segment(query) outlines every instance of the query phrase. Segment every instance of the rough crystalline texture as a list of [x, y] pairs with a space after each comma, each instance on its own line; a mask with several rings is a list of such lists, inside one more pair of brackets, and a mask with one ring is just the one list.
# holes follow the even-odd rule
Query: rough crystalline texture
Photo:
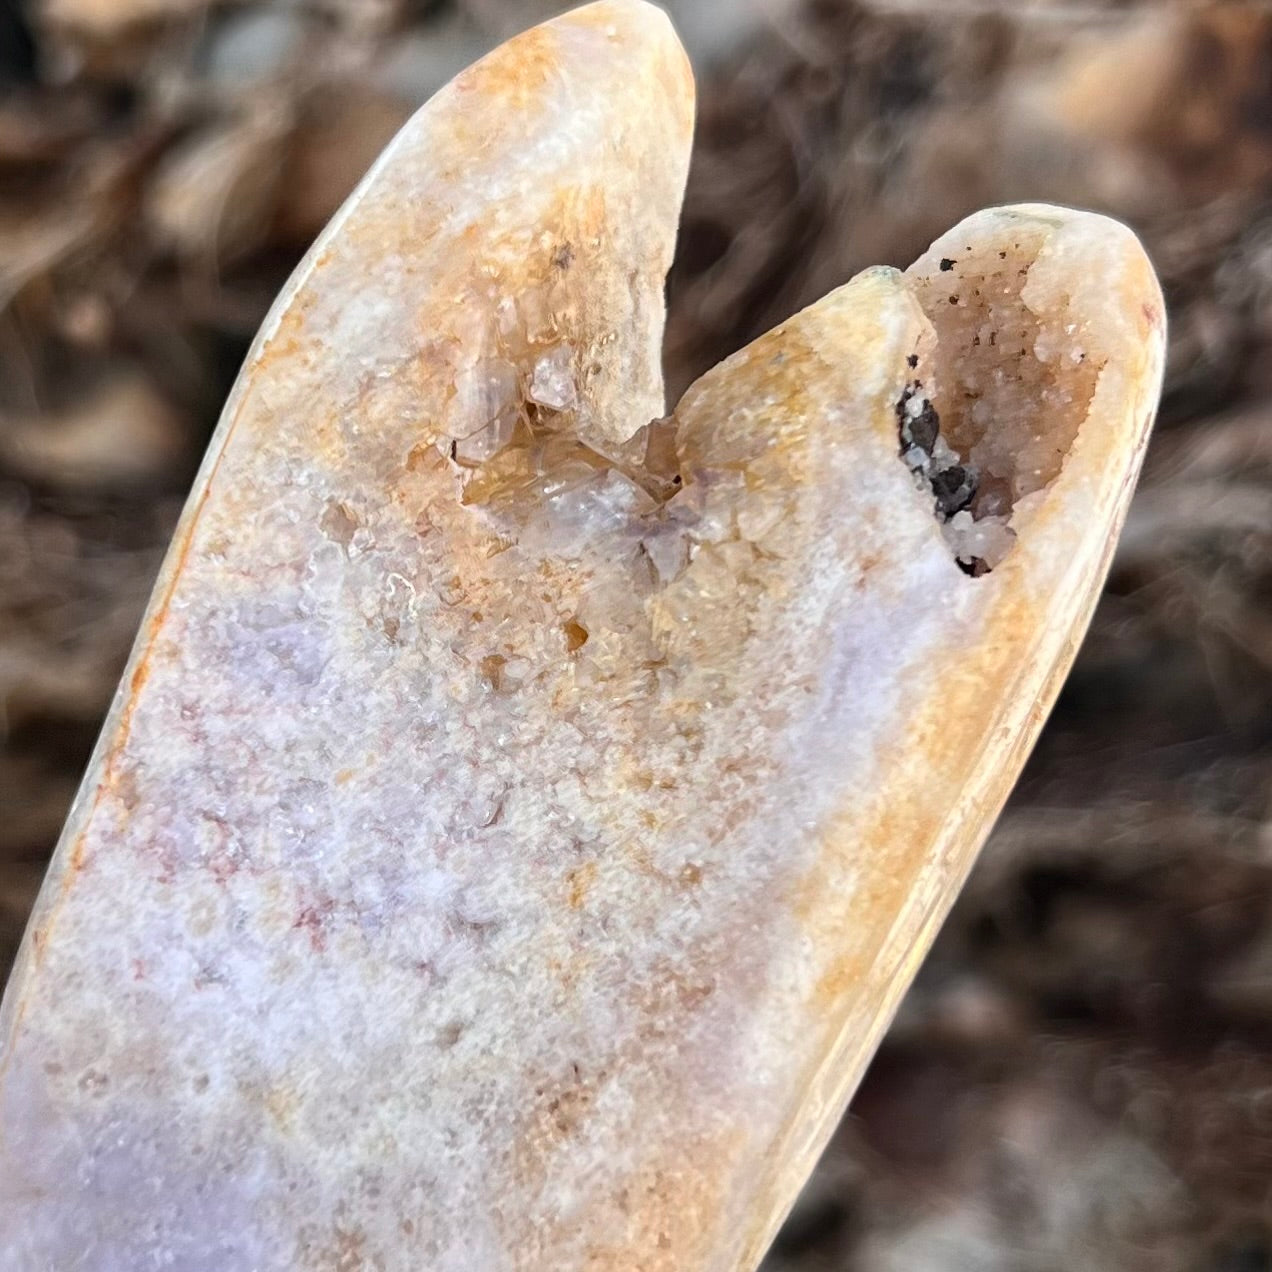
[[[1163, 310], [1151, 271], [1131, 234], [1104, 219], [1046, 208], [997, 209], [960, 225], [908, 274], [870, 270], [707, 374], [664, 421], [658, 360], [662, 298], [691, 136], [691, 77], [666, 20], [651, 7], [611, 0], [529, 32], [462, 75], [409, 124], [311, 253], [260, 336], [197, 483], [103, 740], [69, 822], [5, 1002], [0, 1087], [0, 1236], [5, 1272], [277, 1271], [730, 1270], [754, 1266], [827, 1136], [1019, 769], [1083, 630], [1129, 494], [1158, 390]], [[988, 524], [1011, 530], [1007, 548], [968, 541]], [[975, 493], [948, 489], [952, 467], [977, 468]], [[907, 461], [917, 425], [929, 458]]]

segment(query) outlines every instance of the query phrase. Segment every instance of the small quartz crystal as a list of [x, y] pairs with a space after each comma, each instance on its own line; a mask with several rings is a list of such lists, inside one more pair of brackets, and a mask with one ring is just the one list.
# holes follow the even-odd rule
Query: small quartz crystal
[[511, 297], [504, 297], [495, 305], [495, 318], [496, 328], [501, 345], [510, 355], [519, 356], [525, 352], [527, 342], [524, 324], [515, 299]]
[[651, 526], [650, 531], [641, 539], [641, 546], [652, 565], [659, 581], [665, 584], [678, 576], [688, 563], [690, 543], [682, 528], [674, 522], [668, 521]]
[[518, 373], [513, 365], [500, 359], [484, 359], [464, 367], [456, 375], [450, 413], [445, 425], [446, 435], [458, 439], [467, 438], [485, 429], [489, 424], [515, 404], [518, 391]]
[[492, 420], [482, 428], [468, 436], [456, 439], [453, 448], [453, 458], [460, 464], [474, 466], [485, 462], [500, 452], [512, 441], [519, 417], [518, 411], [513, 406], [507, 406]]
[[573, 409], [577, 400], [577, 391], [572, 364], [572, 351], [569, 345], [560, 344], [544, 353], [536, 360], [529, 390], [529, 398], [538, 404], [552, 410], [563, 411]]
[[990, 516], [976, 520], [968, 510], [962, 510], [954, 514], [942, 527], [944, 537], [958, 560], [967, 565], [980, 562], [988, 569], [993, 569], [1006, 557], [1015, 539], [1015, 533], [1007, 526], [1007, 518], [1003, 516]]

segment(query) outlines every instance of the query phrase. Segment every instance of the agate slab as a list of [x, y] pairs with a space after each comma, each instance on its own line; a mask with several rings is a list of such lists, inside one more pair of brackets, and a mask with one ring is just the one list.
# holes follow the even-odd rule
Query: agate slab
[[307, 257], [258, 337], [198, 479], [104, 734], [60, 844], [4, 1003], [0, 1089], [0, 1263], [12, 1272], [661, 1270], [726, 1272], [755, 1266], [838, 1117], [1027, 754], [1082, 635], [1124, 513], [1157, 397], [1163, 345], [1158, 285], [1131, 233], [1101, 218], [1042, 207], [991, 210], [957, 227], [908, 272], [869, 270], [705, 375], [665, 421], [659, 360], [663, 295], [690, 148], [693, 101], [688, 65], [664, 16], [636, 0], [604, 0], [518, 37], [460, 76], [408, 124]]

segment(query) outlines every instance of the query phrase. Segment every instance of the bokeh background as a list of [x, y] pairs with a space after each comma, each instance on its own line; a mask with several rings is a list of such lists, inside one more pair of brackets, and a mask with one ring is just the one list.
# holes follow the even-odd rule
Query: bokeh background
[[[1110, 211], [1140, 231], [1164, 280], [1172, 322], [1166, 397], [1146, 473], [1089, 638], [1025, 777], [826, 1157], [770, 1256], [770, 1272], [1264, 1271], [1272, 1268], [1272, 198], [1272, 15], [1264, 5], [1036, 0], [677, 0], [671, 7], [699, 70], [700, 130], [670, 297], [667, 361], [672, 395], [721, 356], [870, 263], [905, 264], [959, 216], [989, 203], [1039, 198]], [[546, 0], [26, 0], [1, 0], [0, 26], [0, 965], [7, 964], [111, 694], [188, 483], [252, 334], [299, 255], [408, 113], [489, 45], [561, 7]]]

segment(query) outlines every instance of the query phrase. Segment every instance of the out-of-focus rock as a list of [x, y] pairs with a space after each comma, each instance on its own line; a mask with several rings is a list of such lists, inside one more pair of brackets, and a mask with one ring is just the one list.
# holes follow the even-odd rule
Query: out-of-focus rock
[[289, 110], [268, 102], [241, 119], [199, 133], [167, 156], [153, 179], [146, 201], [146, 216], [157, 242], [197, 267], [216, 269], [245, 255], [266, 239], [278, 198], [291, 122]]
[[460, 11], [444, 15], [393, 40], [375, 65], [373, 84], [392, 98], [414, 105], [421, 104], [486, 50], [490, 39]]
[[125, 489], [161, 480], [165, 474], [181, 469], [188, 458], [189, 438], [179, 414], [141, 375], [117, 377], [59, 415], [46, 414], [0, 420], [0, 464], [29, 480], [65, 489]]
[[774, 40], [794, 7], [794, 0], [670, 0], [666, 6], [695, 65], [708, 69], [721, 64], [748, 40], [758, 37]]
[[197, 66], [218, 87], [245, 92], [252, 84], [270, 80], [292, 63], [304, 43], [305, 27], [303, 15], [297, 8], [274, 6], [231, 11], [212, 21], [208, 32], [198, 51]]
[[[112, 683], [135, 634], [135, 627], [176, 514], [168, 501], [152, 499], [144, 521], [121, 528], [98, 516], [53, 515], [33, 505], [22, 489], [11, 481], [0, 484], [0, 530], [6, 549], [0, 556], [0, 719], [5, 737], [49, 730], [50, 721], [86, 726], [91, 739], [98, 717], [110, 701]], [[43, 747], [32, 737], [24, 751], [28, 759], [40, 759], [56, 772], [56, 746]]]
[[[1190, 236], [1201, 240], [1178, 271], [1162, 270], [1169, 294], [1181, 272], [1206, 263], [1249, 219], [1272, 170], [1272, 14], [1263, 6], [1146, 5], [1133, 10], [1083, 9], [1064, 22], [1049, 20], [1067, 12], [945, 11], [934, 6], [805, 4], [781, 28], [783, 43], [755, 39], [731, 63], [718, 93], [705, 93], [669, 329], [669, 368], [675, 384], [687, 380], [719, 353], [783, 317], [873, 260], [904, 263], [945, 226], [980, 206], [1036, 198], [1089, 207], [1129, 220], [1153, 250], [1168, 237], [1185, 250]], [[1172, 370], [1194, 401], [1219, 400], [1242, 375], [1240, 340], [1219, 299], [1206, 312], [1213, 279], [1192, 278], [1188, 306], [1176, 306]], [[1236, 322], [1242, 329], [1256, 314], [1247, 305]], [[1214, 205], [1228, 207], [1227, 229]]]
[[[63, 83], [83, 76], [122, 83], [153, 68], [155, 52], [167, 53], [167, 60], [181, 52], [180, 40], [208, 8], [210, 0], [35, 0], [33, 16], [43, 76]], [[171, 36], [179, 38], [177, 44], [168, 44]]]
[[0, 209], [0, 309], [4, 308], [29, 281], [52, 269], [69, 256], [93, 241], [102, 225], [101, 209], [88, 200], [52, 201], [48, 204]]
[[[795, 6], [795, 0], [665, 0], [661, 7], [668, 12], [695, 67], [706, 69], [719, 65], [745, 43], [768, 28], [773, 39]], [[573, 0], [464, 0], [463, 7], [490, 37], [504, 39], [533, 23], [573, 7]]]
[[57, 326], [61, 335], [72, 345], [99, 352], [106, 348], [114, 328], [114, 315], [108, 300], [99, 292], [86, 292], [74, 295], [65, 302], [57, 319]]
[[309, 95], [303, 104], [297, 127], [290, 140], [283, 168], [274, 232], [280, 239], [295, 245], [308, 246], [369, 168], [372, 162], [411, 114], [411, 103], [366, 85], [350, 82], [326, 87]]
[[190, 16], [207, 8], [209, 0], [39, 0], [37, 7], [37, 21], [97, 41], [115, 40], [132, 27]]
[[100, 111], [87, 96], [69, 91], [51, 100], [34, 93], [0, 95], [0, 164], [8, 167], [48, 165], [65, 158], [76, 144], [88, 139], [100, 124]]
[[1070, 201], [1086, 201], [1139, 220], [1164, 208], [1212, 199], [1216, 193], [1256, 188], [1272, 173], [1272, 86], [1267, 63], [1272, 31], [1272, 15], [1264, 5], [1239, 4], [1194, 10], [1151, 5], [1120, 29], [1096, 31], [1077, 41], [1050, 69], [1015, 76], [995, 112], [1003, 127], [1003, 167], [1016, 180], [1027, 180], [1043, 195], [1063, 190]]
[[106, 246], [133, 206], [132, 187], [146, 151], [145, 143], [88, 146], [69, 170], [16, 196], [7, 191], [0, 195], [0, 311], [6, 308], [24, 288], [80, 261], [94, 256]]
[[[418, 13], [418, 0], [311, 0], [312, 9], [337, 28], [346, 39], [357, 41], [389, 37], [398, 28]], [[534, 21], [533, 17], [527, 16], [526, 25]]]
[[[891, 1213], [895, 1227], [880, 1225], [860, 1247], [853, 1265], [874, 1272], [944, 1272], [971, 1267], [986, 1272], [1007, 1272], [1024, 1266], [1044, 1268], [1079, 1267], [1095, 1272], [1123, 1272], [1132, 1267], [1184, 1270], [1191, 1252], [1162, 1242], [1161, 1231], [1171, 1225], [1183, 1195], [1169, 1167], [1140, 1137], [1099, 1117], [1080, 1094], [1045, 1073], [1035, 1076], [1023, 1071], [964, 1095], [977, 1076], [958, 1064], [909, 1056], [913, 1082], [896, 1085], [883, 1101], [867, 1088], [863, 1102], [868, 1140], [886, 1163], [872, 1182], [873, 1203], [882, 1214]], [[926, 1177], [900, 1148], [886, 1120], [888, 1111], [914, 1125], [916, 1092], [922, 1102], [924, 1087], [931, 1101], [929, 1128], [944, 1127], [945, 1142], [914, 1127], [931, 1151]]]

